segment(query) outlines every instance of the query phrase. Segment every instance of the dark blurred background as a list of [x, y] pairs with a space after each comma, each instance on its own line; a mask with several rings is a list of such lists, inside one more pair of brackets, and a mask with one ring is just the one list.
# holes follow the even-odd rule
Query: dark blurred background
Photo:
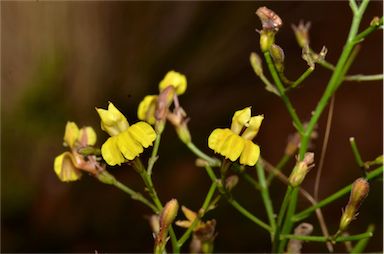
[[[1, 252], [152, 252], [152, 235], [144, 216], [151, 213], [146, 207], [130, 199], [117, 189], [101, 184], [91, 177], [84, 176], [81, 181], [67, 184], [59, 181], [53, 170], [54, 157], [64, 151], [62, 140], [66, 120], [96, 127], [100, 146], [107, 136], [100, 129], [95, 107], [105, 107], [110, 100], [133, 122], [137, 121], [136, 108], [144, 95], [158, 93], [158, 83], [168, 70], [175, 69], [188, 77], [188, 91], [180, 99], [191, 120], [189, 125], [195, 143], [209, 154], [214, 154], [207, 148], [207, 138], [214, 128], [228, 126], [233, 112], [251, 104], [254, 114], [265, 114], [265, 119], [256, 141], [262, 147], [262, 157], [275, 164], [283, 154], [288, 135], [295, 131], [281, 101], [274, 95], [265, 91], [261, 82], [252, 71], [248, 59], [250, 51], [258, 51], [258, 35], [254, 29], [262, 27], [254, 11], [265, 4], [283, 18], [284, 25], [277, 36], [277, 42], [286, 52], [286, 75], [293, 80], [307, 68], [290, 27], [291, 22], [297, 24], [301, 19], [312, 22], [311, 45], [317, 52], [324, 44], [329, 50], [327, 59], [335, 64], [346, 39], [352, 15], [347, 2], [94, 2], [69, 2], [1, 2], [1, 153]], [[326, 197], [361, 175], [349, 146], [348, 137], [355, 136], [364, 160], [370, 160], [382, 153], [383, 137], [383, 98], [382, 81], [365, 83], [347, 82], [336, 93], [334, 116], [322, 179], [320, 197]], [[164, 133], [159, 159], [154, 170], [154, 181], [163, 202], [175, 197], [182, 204], [196, 210], [200, 207], [210, 182], [203, 169], [194, 167], [194, 156], [178, 141], [173, 129], [169, 128]], [[215, 247], [216, 252], [265, 252], [270, 248], [268, 234], [243, 218], [225, 202], [221, 202], [220, 207], [207, 216], [217, 220], [218, 235]], [[376, 223], [376, 231], [366, 250], [382, 252], [383, 201], [381, 181], [375, 181], [358, 217], [349, 230], [351, 234], [362, 233], [370, 223]], [[331, 73], [318, 66], [315, 72], [305, 83], [303, 87], [289, 93], [302, 119], [308, 119], [322, 93]], [[383, 38], [380, 30], [366, 39], [350, 73], [376, 74], [383, 71]], [[241, 181], [234, 194], [243, 204], [263, 219], [267, 219], [258, 193]], [[331, 233], [337, 230], [339, 218], [348, 198], [344, 197], [323, 210]], [[144, 190], [139, 177], [130, 167], [125, 166], [109, 170], [123, 182], [137, 190]], [[374, 1], [369, 5], [361, 26], [366, 28], [373, 17], [382, 15], [382, 1]], [[314, 148], [318, 163], [324, 133], [326, 117], [324, 113], [319, 124], [319, 135]], [[285, 186], [276, 181], [271, 191], [275, 207], [280, 205]], [[305, 244], [304, 252], [325, 252], [324, 243]], [[312, 191], [316, 167], [304, 182], [304, 187]], [[306, 221], [315, 223], [315, 235], [321, 234], [314, 215]], [[309, 204], [302, 199], [298, 209], [306, 208]], [[335, 249], [343, 253], [342, 245]], [[181, 235], [183, 230], [177, 228], [177, 233]]]

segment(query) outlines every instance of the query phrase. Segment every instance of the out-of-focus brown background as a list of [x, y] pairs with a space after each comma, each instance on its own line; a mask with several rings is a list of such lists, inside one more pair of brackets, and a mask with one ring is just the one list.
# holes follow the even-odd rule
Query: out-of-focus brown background
[[[259, 7], [265, 5], [277, 12], [285, 23], [277, 37], [277, 42], [285, 51], [287, 76], [294, 79], [307, 68], [289, 25], [302, 19], [312, 21], [311, 46], [318, 51], [325, 44], [329, 50], [327, 60], [335, 62], [341, 51], [351, 20], [351, 13], [347, 2], [1, 2], [1, 137], [1, 252], [148, 252], [152, 250], [152, 236], [144, 216], [149, 214], [149, 210], [112, 187], [101, 184], [91, 177], [85, 176], [78, 182], [65, 184], [59, 181], [53, 171], [53, 158], [64, 150], [61, 144], [66, 120], [97, 127], [100, 145], [107, 136], [99, 128], [99, 119], [93, 107], [105, 107], [110, 100], [126, 114], [131, 122], [135, 122], [137, 105], [145, 95], [157, 93], [157, 85], [167, 71], [173, 69], [185, 73], [188, 78], [188, 91], [179, 99], [191, 118], [190, 127], [195, 143], [206, 152], [214, 155], [207, 147], [207, 138], [213, 129], [229, 125], [233, 112], [246, 106], [252, 105], [254, 114], [265, 114], [265, 119], [256, 141], [261, 147], [263, 157], [275, 164], [283, 153], [288, 135], [294, 131], [286, 109], [277, 97], [265, 91], [249, 65], [248, 58], [251, 51], [258, 51], [258, 35], [254, 29], [262, 27], [254, 12]], [[382, 153], [383, 136], [382, 81], [365, 83], [346, 82], [336, 94], [334, 117], [321, 186], [321, 197], [327, 196], [358, 177], [360, 173], [349, 146], [348, 137], [355, 136], [364, 159], [369, 160]], [[164, 135], [159, 159], [154, 170], [154, 181], [163, 202], [175, 197], [182, 204], [196, 210], [201, 204], [210, 182], [204, 171], [194, 166], [194, 157], [177, 139], [173, 129], [169, 128]], [[216, 252], [263, 252], [269, 249], [268, 234], [243, 218], [223, 201], [209, 216], [217, 219], [218, 236], [215, 247]], [[350, 229], [351, 234], [364, 232], [369, 223], [376, 223], [376, 232], [368, 247], [368, 251], [382, 251], [382, 181], [375, 181], [371, 187], [371, 193], [363, 204], [358, 220], [354, 221]], [[292, 91], [290, 95], [300, 116], [308, 119], [330, 76], [330, 72], [319, 67], [302, 88]], [[382, 30], [365, 40], [362, 49], [351, 69], [351, 73], [377, 74], [383, 71]], [[234, 193], [239, 200], [262, 219], [266, 218], [259, 194], [242, 181]], [[336, 232], [341, 211], [349, 198], [345, 197], [323, 210], [331, 232]], [[131, 168], [125, 166], [109, 170], [125, 183], [137, 190], [143, 190], [140, 180]], [[369, 5], [361, 27], [366, 27], [374, 16], [382, 16], [382, 1], [374, 1]], [[271, 193], [275, 207], [280, 205], [285, 187], [276, 181]], [[319, 136], [315, 144], [316, 161], [319, 160], [326, 118], [324, 114], [319, 125]], [[305, 244], [304, 252], [322, 252], [327, 250], [322, 243]], [[304, 187], [312, 191], [316, 167], [305, 180]], [[309, 205], [305, 200], [299, 203], [299, 210]], [[316, 225], [314, 235], [320, 235], [320, 229]], [[307, 221], [317, 222], [313, 215]], [[177, 229], [178, 236], [184, 231]], [[336, 249], [343, 252], [342, 245]]]

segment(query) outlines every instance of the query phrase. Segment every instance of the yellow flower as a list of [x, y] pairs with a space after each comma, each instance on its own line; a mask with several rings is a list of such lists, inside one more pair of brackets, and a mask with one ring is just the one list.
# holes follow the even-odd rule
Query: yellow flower
[[235, 113], [232, 119], [231, 129], [226, 128], [224, 129], [215, 129], [210, 135], [208, 139], [208, 145], [211, 149], [229, 159], [232, 161], [236, 161], [240, 156], [240, 163], [245, 165], [254, 166], [259, 158], [260, 152], [260, 147], [252, 142], [252, 140], [257, 134], [263, 119], [262, 115], [251, 117], [251, 107], [246, 108], [235, 112]]
[[55, 158], [54, 165], [54, 170], [60, 180], [64, 182], [73, 181], [80, 179], [81, 175], [81, 171], [76, 167], [77, 163], [76, 160], [73, 155], [69, 152], [65, 152]]
[[96, 108], [97, 111], [101, 119], [101, 126], [102, 130], [106, 131], [110, 136], [114, 136], [126, 130], [129, 126], [129, 124], [126, 118], [113, 104], [114, 103], [109, 102], [108, 109], [108, 110]]
[[[185, 228], [189, 228], [197, 217], [197, 213], [191, 210], [184, 206], [182, 206], [182, 211], [187, 220], [179, 220], [174, 223], [177, 225], [177, 226]], [[204, 226], [204, 222], [200, 221], [199, 221], [197, 226], [194, 229], [194, 231], [196, 231], [203, 226]]]
[[112, 136], [101, 146], [101, 152], [104, 159], [110, 166], [119, 165], [129, 160], [132, 160], [144, 151], [143, 150], [151, 145], [156, 138], [156, 134], [152, 127], [147, 123], [143, 122], [139, 122], [130, 126], [124, 115], [114, 107], [114, 106], [111, 102], [107, 110], [101, 109], [97, 109], [101, 119], [101, 124], [103, 129]]
[[155, 124], [156, 120], [155, 115], [156, 107], [158, 96], [156, 95], [149, 95], [145, 97], [144, 98], [140, 103], [138, 107], [138, 113], [137, 111], [138, 119], [139, 119], [147, 122], [152, 125]]
[[180, 95], [184, 93], [187, 87], [187, 81], [185, 75], [182, 74], [172, 70], [167, 73], [163, 80], [159, 83], [159, 87], [160, 91], [162, 91], [169, 86], [173, 86], [175, 89], [177, 94]]

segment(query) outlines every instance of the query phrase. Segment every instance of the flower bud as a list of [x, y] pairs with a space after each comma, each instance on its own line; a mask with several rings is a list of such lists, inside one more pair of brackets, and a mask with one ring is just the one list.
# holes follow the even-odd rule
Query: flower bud
[[169, 226], [171, 225], [176, 217], [179, 207], [178, 203], [176, 199], [171, 199], [173, 200], [168, 201], [166, 205], [164, 207], [159, 217], [159, 225], [160, 227], [155, 239], [154, 253], [163, 253], [165, 249], [165, 245], [166, 245]]
[[303, 48], [309, 45], [309, 31], [311, 24], [312, 23], [308, 22], [304, 24], [301, 20], [298, 26], [296, 26], [292, 24], [292, 28], [295, 34], [295, 36], [299, 46]]
[[340, 222], [339, 228], [339, 232], [342, 232], [347, 229], [347, 228], [353, 219], [355, 219], [357, 211], [365, 198], [367, 197], [369, 190], [369, 185], [368, 181], [363, 178], [358, 178], [353, 184], [349, 200], [347, 205], [342, 215]]
[[109, 102], [108, 109], [108, 110], [96, 108], [97, 111], [101, 119], [101, 126], [102, 130], [106, 131], [110, 136], [114, 136], [126, 130], [129, 126], [129, 124], [126, 118], [113, 104], [114, 103]]
[[67, 145], [71, 148], [73, 148], [75, 143], [77, 140], [79, 136], [79, 129], [75, 122], [67, 122], [65, 129], [64, 139], [64, 143]]
[[160, 226], [161, 228], [168, 227], [172, 224], [177, 215], [177, 214], [179, 207], [178, 201], [175, 199], [171, 199], [171, 200], [167, 202], [162, 211], [160, 215], [159, 222], [160, 220]]
[[254, 52], [253, 51], [250, 55], [250, 62], [253, 69], [257, 76], [262, 76], [263, 74], [262, 61], [258, 54], [257, 54]]
[[306, 153], [303, 160], [297, 162], [290, 176], [289, 177], [289, 182], [291, 186], [296, 187], [300, 185], [309, 171], [314, 165], [313, 166], [314, 158], [314, 153]]
[[265, 52], [269, 51], [271, 47], [274, 43], [275, 39], [275, 33], [270, 31], [266, 31], [262, 30], [260, 33], [260, 48], [262, 52]]
[[284, 68], [284, 61], [285, 57], [284, 52], [282, 48], [275, 44], [272, 44], [269, 51], [274, 61], [277, 71], [282, 72], [283, 72]]

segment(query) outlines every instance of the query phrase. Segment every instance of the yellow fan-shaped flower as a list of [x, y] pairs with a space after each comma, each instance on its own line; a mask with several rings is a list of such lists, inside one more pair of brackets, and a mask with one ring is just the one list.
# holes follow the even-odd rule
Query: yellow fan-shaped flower
[[148, 123], [144, 122], [139, 122], [129, 127], [123, 132], [111, 137], [102, 145], [101, 152], [104, 159], [110, 166], [119, 165], [127, 161], [132, 160], [136, 157], [143, 152], [144, 148], [151, 146], [156, 138], [156, 134], [152, 127]]

